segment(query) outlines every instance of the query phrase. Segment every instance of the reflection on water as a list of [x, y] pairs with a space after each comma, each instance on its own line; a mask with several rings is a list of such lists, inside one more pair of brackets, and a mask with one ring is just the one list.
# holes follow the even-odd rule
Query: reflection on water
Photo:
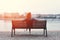
[[[47, 29], [50, 30], [60, 30], [60, 19], [55, 19], [51, 20], [53, 19], [49, 20], [48, 18], [47, 23]], [[5, 20], [0, 20], [0, 31], [11, 31], [11, 26], [12, 28], [11, 21], [10, 20], [4, 21]]]

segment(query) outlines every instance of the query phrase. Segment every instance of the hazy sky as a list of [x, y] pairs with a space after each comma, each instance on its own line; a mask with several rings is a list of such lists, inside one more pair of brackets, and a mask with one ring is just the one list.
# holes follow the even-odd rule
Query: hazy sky
[[29, 12], [29, 11], [33, 13], [58, 13], [59, 15], [60, 11], [60, 0], [0, 0], [0, 13], [5, 12], [19, 12], [20, 13]]

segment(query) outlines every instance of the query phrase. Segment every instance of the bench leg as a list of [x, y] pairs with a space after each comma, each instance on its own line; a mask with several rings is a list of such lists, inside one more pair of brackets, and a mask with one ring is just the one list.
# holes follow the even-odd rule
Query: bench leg
[[13, 37], [13, 28], [11, 31], [11, 37]]
[[14, 30], [14, 36], [15, 34], [15, 28]]
[[11, 36], [12, 38], [14, 34], [15, 36], [15, 29], [12, 29], [11, 32]]
[[47, 28], [46, 30], [46, 38], [47, 36]]
[[31, 29], [29, 29], [29, 33], [31, 34]]
[[45, 36], [45, 28], [43, 31], [43, 35]]
[[44, 29], [43, 35], [47, 37], [47, 29]]

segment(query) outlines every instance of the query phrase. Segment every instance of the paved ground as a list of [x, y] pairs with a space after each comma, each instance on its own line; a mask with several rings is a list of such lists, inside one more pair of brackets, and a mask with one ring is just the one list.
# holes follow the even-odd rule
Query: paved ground
[[0, 40], [60, 40], [60, 31], [48, 31], [48, 37], [44, 37], [42, 34], [42, 30], [41, 32], [39, 31], [32, 31], [31, 36], [28, 31], [22, 31], [20, 32], [16, 32], [16, 35], [13, 37], [10, 36], [11, 33], [9, 32], [0, 32]]

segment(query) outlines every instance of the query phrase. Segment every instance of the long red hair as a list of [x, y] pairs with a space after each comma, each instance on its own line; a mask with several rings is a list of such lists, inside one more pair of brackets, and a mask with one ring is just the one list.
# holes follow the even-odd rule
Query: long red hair
[[29, 20], [31, 19], [31, 12], [28, 12], [26, 16], [26, 19]]

